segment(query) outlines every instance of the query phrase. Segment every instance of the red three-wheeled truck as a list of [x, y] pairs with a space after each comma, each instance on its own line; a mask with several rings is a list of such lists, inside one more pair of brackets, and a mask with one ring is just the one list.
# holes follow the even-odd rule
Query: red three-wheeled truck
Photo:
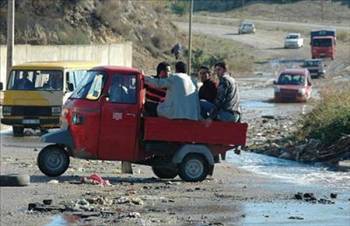
[[127, 67], [103, 66], [90, 70], [78, 89], [72, 94], [63, 107], [61, 129], [42, 136], [42, 141], [49, 144], [40, 151], [37, 161], [39, 168], [45, 175], [53, 177], [63, 174], [69, 166], [69, 157], [88, 159], [129, 161], [138, 164], [143, 164], [151, 166], [155, 175], [161, 178], [175, 178], [178, 174], [184, 181], [201, 181], [213, 173], [214, 164], [219, 161], [219, 155], [224, 156], [226, 152], [246, 144], [247, 124], [215, 121], [172, 120], [159, 117], [148, 117], [144, 115], [145, 91], [143, 73], [136, 69]]

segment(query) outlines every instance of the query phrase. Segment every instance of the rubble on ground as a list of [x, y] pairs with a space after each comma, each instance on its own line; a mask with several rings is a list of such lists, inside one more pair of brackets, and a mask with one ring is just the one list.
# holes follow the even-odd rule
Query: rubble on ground
[[249, 127], [248, 143], [248, 150], [254, 152], [295, 161], [308, 162], [323, 162], [335, 165], [340, 161], [344, 159], [350, 158], [350, 135], [345, 135], [332, 145], [326, 147], [319, 139], [307, 139], [302, 142], [293, 140], [292, 135], [301, 125], [296, 122], [295, 118], [289, 117], [284, 117], [268, 116], [269, 115], [256, 119], [255, 126]]

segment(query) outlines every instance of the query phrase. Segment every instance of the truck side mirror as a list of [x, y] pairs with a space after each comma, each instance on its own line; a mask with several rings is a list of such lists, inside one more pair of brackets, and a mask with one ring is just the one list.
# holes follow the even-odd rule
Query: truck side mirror
[[275, 79], [273, 82], [274, 85], [277, 85], [277, 81]]
[[3, 84], [4, 83], [0, 82], [0, 90], [3, 90]]
[[74, 87], [72, 83], [67, 83], [67, 86], [68, 90], [72, 92], [74, 89]]

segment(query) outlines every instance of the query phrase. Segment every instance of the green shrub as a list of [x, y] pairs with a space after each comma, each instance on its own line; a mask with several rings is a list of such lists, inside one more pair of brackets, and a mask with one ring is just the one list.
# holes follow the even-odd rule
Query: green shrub
[[345, 32], [341, 31], [343, 32], [338, 32], [337, 35], [337, 40], [339, 40], [345, 42], [350, 42], [350, 34], [349, 32]]
[[342, 136], [346, 134], [350, 134], [350, 88], [339, 89], [333, 88], [321, 92], [322, 99], [318, 102], [311, 112], [306, 115], [301, 121], [303, 126], [297, 132], [296, 136], [300, 139], [311, 138], [319, 139], [326, 145], [330, 145], [337, 140]]

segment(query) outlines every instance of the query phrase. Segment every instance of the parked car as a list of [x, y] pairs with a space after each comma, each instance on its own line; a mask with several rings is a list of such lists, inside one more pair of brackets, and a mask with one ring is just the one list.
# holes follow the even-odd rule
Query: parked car
[[297, 69], [286, 69], [280, 73], [277, 80], [274, 83], [274, 93], [275, 101], [280, 102], [304, 102], [308, 100], [311, 96], [312, 88], [310, 75], [308, 70], [303, 68]]
[[287, 48], [299, 48], [303, 47], [304, 42], [303, 38], [302, 38], [300, 33], [289, 33], [285, 38], [284, 43], [284, 47]]
[[322, 59], [306, 59], [303, 64], [302, 67], [308, 69], [308, 70], [310, 74], [311, 78], [318, 78], [322, 76], [325, 76], [326, 71], [325, 68], [326, 65], [324, 63]]
[[11, 68], [7, 85], [4, 95], [2, 113], [1, 123], [7, 125], [12, 126], [14, 136], [23, 136], [25, 128], [39, 129], [45, 133], [47, 129], [60, 127], [60, 120], [62, 105], [75, 88], [76, 89], [80, 81], [85, 77], [86, 71], [98, 65], [96, 62], [82, 61], [44, 61], [42, 62], [31, 62], [15, 65]]
[[254, 23], [250, 22], [242, 21], [244, 22], [241, 22], [238, 30], [238, 34], [244, 34], [255, 33], [256, 31], [256, 29]]

